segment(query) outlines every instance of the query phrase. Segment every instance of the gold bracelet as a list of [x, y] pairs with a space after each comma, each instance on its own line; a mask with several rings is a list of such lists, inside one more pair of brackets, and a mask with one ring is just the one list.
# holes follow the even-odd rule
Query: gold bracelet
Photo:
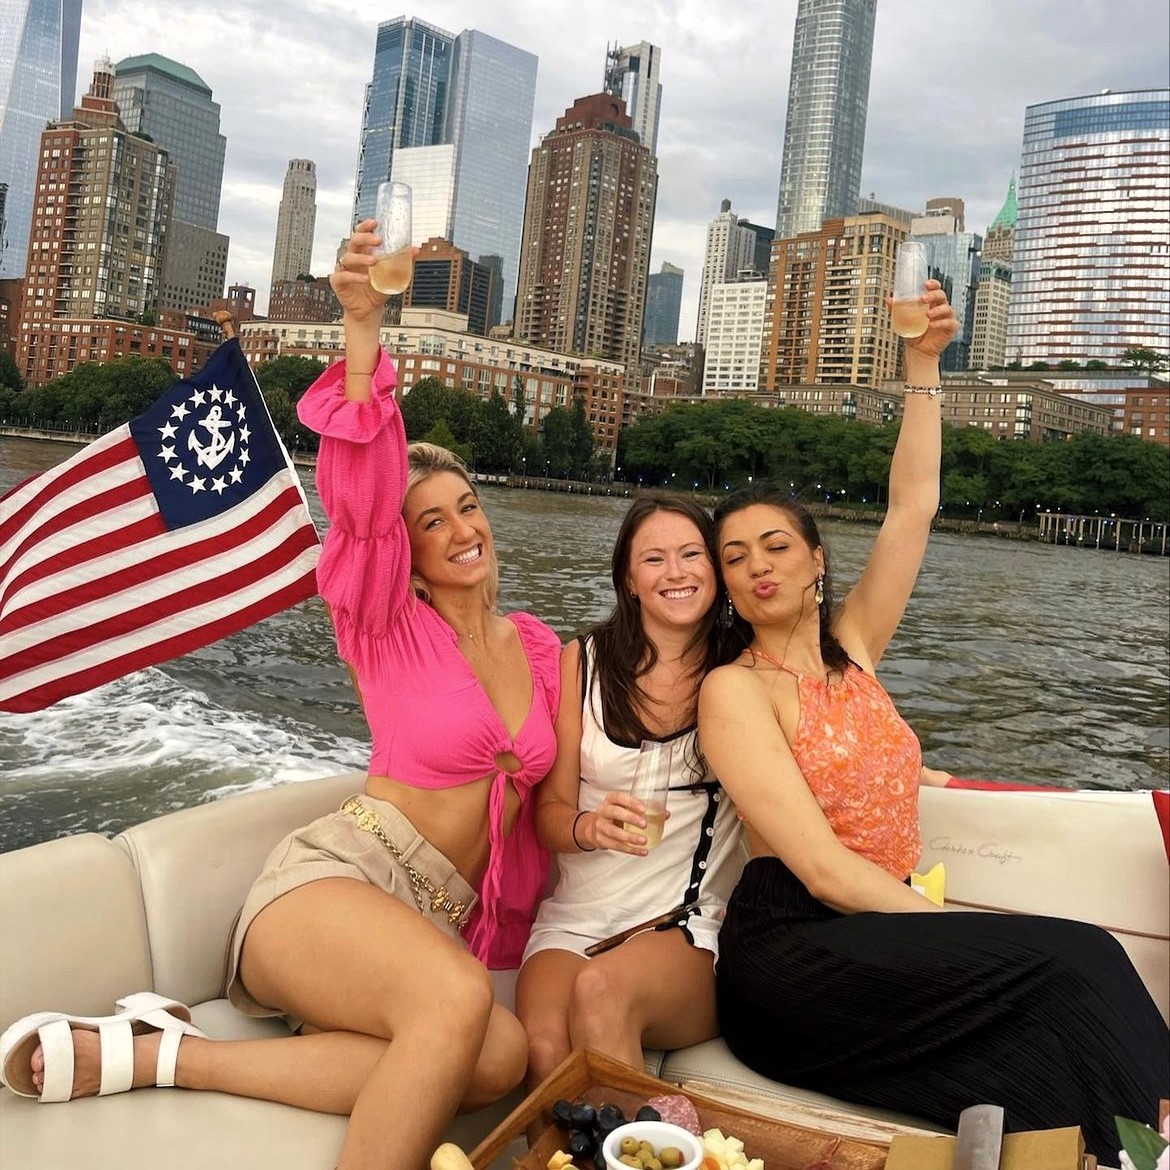
[[941, 384], [930, 386], [920, 386], [908, 384], [903, 384], [903, 390], [904, 394], [924, 394], [933, 398], [940, 397], [943, 389]]
[[376, 371], [377, 370], [363, 371], [352, 370], [347, 366], [346, 374], [349, 375], [351, 374], [357, 376], [373, 376]]

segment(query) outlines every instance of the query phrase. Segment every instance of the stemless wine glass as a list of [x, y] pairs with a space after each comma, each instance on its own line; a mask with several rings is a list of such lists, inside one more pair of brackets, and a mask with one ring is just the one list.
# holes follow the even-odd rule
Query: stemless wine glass
[[928, 274], [926, 247], [922, 243], [914, 241], [904, 241], [897, 248], [891, 313], [893, 330], [900, 337], [914, 339], [925, 333], [929, 324], [926, 304], [920, 300]]
[[645, 810], [644, 816], [647, 823], [644, 829], [632, 823], [625, 823], [624, 828], [628, 831], [645, 835], [647, 850], [655, 847], [661, 840], [667, 813], [667, 803], [673, 760], [673, 744], [668, 742], [642, 741], [630, 795], [643, 803]]
[[382, 243], [372, 250], [378, 261], [370, 268], [369, 278], [373, 287], [382, 293], [390, 295], [400, 294], [405, 291], [411, 280], [413, 263], [412, 240], [412, 188], [404, 183], [392, 181], [381, 183], [378, 188], [375, 212]]

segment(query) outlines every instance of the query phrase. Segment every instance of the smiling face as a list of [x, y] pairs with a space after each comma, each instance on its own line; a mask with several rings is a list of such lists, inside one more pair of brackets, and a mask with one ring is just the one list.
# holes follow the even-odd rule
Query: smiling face
[[658, 625], [679, 628], [698, 625], [712, 605], [717, 594], [714, 569], [700, 530], [691, 519], [674, 511], [658, 510], [649, 515], [638, 528], [631, 541], [626, 583], [628, 590], [637, 596], [644, 626]]
[[796, 621], [806, 616], [816, 620], [818, 611], [814, 596], [817, 577], [824, 572], [824, 554], [820, 547], [812, 548], [802, 534], [792, 514], [772, 504], [754, 503], [724, 516], [719, 524], [717, 546], [724, 583], [734, 606], [741, 616], [754, 625]]
[[411, 548], [412, 573], [420, 579], [430, 592], [440, 588], [483, 586], [489, 575], [493, 561], [492, 533], [477, 496], [463, 476], [453, 471], [439, 471], [424, 478], [408, 491], [403, 509]]

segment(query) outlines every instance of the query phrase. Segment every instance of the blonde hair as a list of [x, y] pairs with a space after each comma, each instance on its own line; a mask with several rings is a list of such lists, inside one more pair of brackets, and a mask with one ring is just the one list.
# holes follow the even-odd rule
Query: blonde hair
[[[431, 443], [419, 441], [408, 444], [407, 494], [417, 486], [436, 474], [444, 472], [453, 473], [462, 479], [478, 500], [478, 493], [468, 468], [461, 458], [446, 448]], [[495, 609], [499, 591], [499, 567], [493, 543], [487, 577], [483, 586], [485, 604], [490, 611]], [[410, 581], [414, 594], [430, 604], [431, 597], [424, 581], [420, 576], [412, 572]]]

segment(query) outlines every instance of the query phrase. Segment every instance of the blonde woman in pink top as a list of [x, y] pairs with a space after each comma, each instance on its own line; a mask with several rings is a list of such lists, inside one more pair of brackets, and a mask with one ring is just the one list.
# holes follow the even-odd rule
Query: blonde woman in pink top
[[522, 1080], [528, 1055], [522, 1027], [494, 1002], [488, 967], [517, 967], [547, 873], [547, 855], [536, 840], [529, 792], [554, 762], [560, 640], [531, 615], [496, 613], [497, 570], [492, 533], [466, 469], [449, 452], [425, 443], [407, 447], [395, 395], [395, 371], [378, 338], [385, 298], [369, 285], [373, 220], [355, 230], [331, 283], [344, 309], [346, 356], [307, 391], [299, 406], [300, 419], [322, 434], [317, 485], [331, 521], [317, 575], [334, 620], [340, 656], [352, 672], [373, 736], [368, 782], [337, 811], [290, 835], [272, 851], [243, 908], [229, 950], [229, 998], [248, 1015], [287, 1016], [299, 1034], [261, 1041], [210, 1041], [189, 1023], [188, 1009], [155, 996], [135, 997], [121, 1017], [103, 1021], [32, 1017], [10, 1028], [0, 1043], [4, 1082], [17, 1092], [51, 1101], [157, 1084], [216, 1090], [351, 1116], [338, 1170], [423, 1167], [457, 1109], [490, 1103]]

